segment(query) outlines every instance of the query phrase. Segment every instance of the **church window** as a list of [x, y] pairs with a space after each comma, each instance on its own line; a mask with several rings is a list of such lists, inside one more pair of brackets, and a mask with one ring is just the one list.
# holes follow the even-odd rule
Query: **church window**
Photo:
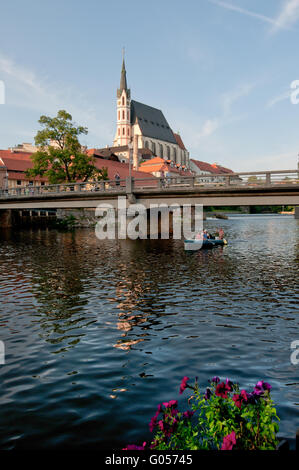
[[154, 142], [152, 145], [152, 150], [155, 155], [156, 155], [156, 145]]
[[172, 149], [174, 150], [173, 155], [174, 153], [174, 161], [176, 162], [177, 159], [177, 155], [176, 148]]
[[125, 100], [123, 96], [122, 99], [122, 105], [125, 105]]
[[127, 133], [128, 137], [130, 135], [130, 131], [128, 127]]
[[127, 120], [129, 120], [129, 110], [127, 113]]
[[164, 158], [163, 157], [163, 146], [164, 145], [160, 144], [160, 157]]
[[145, 141], [144, 146], [145, 144], [145, 148], [149, 148], [149, 146], [148, 141]]
[[123, 110], [122, 115], [123, 121], [125, 118], [125, 112]]
[[118, 120], [120, 120], [120, 111], [118, 111]]
[[125, 135], [125, 128], [123, 126], [123, 135]]
[[170, 159], [170, 148], [171, 147], [167, 146], [167, 159]]

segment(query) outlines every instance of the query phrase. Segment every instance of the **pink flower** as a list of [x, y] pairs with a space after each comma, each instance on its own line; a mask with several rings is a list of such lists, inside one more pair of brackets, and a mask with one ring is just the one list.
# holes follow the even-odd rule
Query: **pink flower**
[[232, 390], [231, 389], [230, 385], [226, 384], [223, 382], [222, 382], [217, 385], [215, 392], [216, 395], [222, 397], [222, 398], [226, 398], [228, 397], [227, 393]]
[[222, 450], [232, 450], [233, 446], [236, 445], [236, 435], [234, 431], [232, 431], [232, 433], [224, 437], [223, 442], [221, 449]]
[[150, 422], [149, 425], [150, 432], [153, 432], [154, 429], [157, 424], [157, 419], [159, 414], [158, 410], [155, 415], [152, 417]]
[[176, 400], [171, 400], [168, 402], [164, 402], [163, 405], [167, 408], [173, 408], [177, 407], [178, 403], [178, 401]]
[[234, 394], [233, 397], [233, 401], [234, 401], [236, 406], [240, 409], [241, 409], [242, 404], [245, 400], [246, 403], [248, 401], [248, 397], [246, 391], [244, 390], [242, 390], [240, 394]]
[[146, 446], [146, 442], [144, 442], [142, 446], [131, 445], [127, 445], [127, 447], [122, 449], [123, 450], [144, 450]]
[[187, 381], [188, 383], [189, 377], [185, 376], [182, 380], [180, 387], [180, 389], [179, 393], [182, 394], [183, 392], [188, 386]]

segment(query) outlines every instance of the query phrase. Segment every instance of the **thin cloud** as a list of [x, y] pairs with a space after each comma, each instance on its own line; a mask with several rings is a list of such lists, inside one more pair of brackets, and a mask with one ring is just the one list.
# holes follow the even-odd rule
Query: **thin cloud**
[[274, 106], [278, 103], [287, 99], [290, 99], [292, 91], [293, 90], [289, 90], [285, 92], [280, 94], [280, 95], [274, 97], [269, 100], [266, 105], [267, 108], [270, 108]]
[[[285, 29], [290, 30], [295, 21], [291, 20], [291, 16], [294, 12], [294, 6], [296, 7], [299, 2], [299, 0], [289, 0], [286, 6], [285, 4], [282, 13], [276, 19], [242, 8], [236, 5], [219, 0], [209, 0], [209, 2], [225, 9], [232, 11], [254, 18], [258, 20], [272, 25], [272, 32], [276, 32], [280, 29]], [[288, 5], [292, 3], [294, 5]]]
[[246, 83], [240, 85], [235, 89], [231, 91], [222, 94], [221, 99], [223, 110], [223, 112], [225, 116], [229, 116], [231, 113], [233, 104], [243, 97], [248, 96], [255, 86], [255, 84]]
[[14, 61], [0, 53], [0, 72], [6, 76], [5, 80], [11, 91], [11, 101], [6, 103], [17, 107], [21, 107], [49, 114], [56, 113], [60, 109], [65, 109], [72, 114], [75, 120], [79, 119], [80, 123], [87, 126], [94, 141], [98, 140], [97, 144], [102, 144], [108, 140], [109, 141], [113, 138], [112, 129], [107, 126], [107, 122], [102, 122], [97, 118], [97, 114], [100, 110], [97, 111], [88, 101], [88, 97], [73, 89], [68, 85], [66, 86], [48, 83], [45, 78], [39, 78], [34, 71], [15, 63]]
[[281, 12], [275, 20], [275, 22], [271, 31], [273, 33], [277, 32], [280, 29], [291, 29], [294, 24], [299, 20], [299, 0], [285, 0], [282, 7]]

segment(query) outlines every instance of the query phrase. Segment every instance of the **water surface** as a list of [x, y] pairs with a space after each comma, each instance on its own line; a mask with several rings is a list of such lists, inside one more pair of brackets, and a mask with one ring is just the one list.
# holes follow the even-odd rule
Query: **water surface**
[[[242, 386], [251, 388], [260, 378], [270, 382], [281, 420], [281, 435], [293, 437], [299, 425], [299, 366], [290, 364], [291, 342], [299, 339], [298, 293], [299, 222], [288, 216], [236, 216], [224, 221], [207, 220], [206, 227], [211, 230], [222, 224], [230, 243], [227, 247], [193, 253], [184, 252], [182, 241], [147, 240], [139, 241], [99, 241], [92, 230], [78, 230], [73, 233], [46, 230], [0, 231], [0, 338], [6, 345], [6, 365], [0, 365], [0, 448], [121, 448], [127, 443], [142, 442], [149, 439], [148, 422], [161, 401], [178, 398], [179, 384], [183, 376], [198, 377], [201, 385], [206, 386], [208, 378], [216, 375], [238, 381]], [[184, 395], [179, 399], [185, 407]]]

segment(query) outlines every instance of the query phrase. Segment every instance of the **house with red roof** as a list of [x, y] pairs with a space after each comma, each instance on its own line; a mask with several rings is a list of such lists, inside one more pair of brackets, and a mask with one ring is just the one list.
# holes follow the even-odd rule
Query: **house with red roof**
[[186, 166], [180, 164], [176, 164], [171, 160], [165, 160], [160, 157], [156, 157], [145, 161], [139, 165], [139, 171], [147, 174], [151, 174], [157, 177], [167, 177], [165, 176], [173, 177], [188, 176], [192, 176], [192, 172], [186, 168]]
[[[34, 166], [31, 157], [32, 153], [28, 153], [23, 151], [0, 150], [0, 189], [23, 188], [29, 186], [38, 186], [47, 184], [48, 182], [47, 178], [37, 176], [28, 178], [26, 175], [26, 171]], [[107, 168], [108, 178], [110, 180], [115, 180], [115, 175], [119, 175], [120, 179], [124, 181], [130, 174], [129, 164], [120, 162], [116, 156], [108, 156], [99, 154], [95, 149], [90, 149], [89, 154], [94, 157], [94, 165], [99, 169]], [[131, 168], [131, 176], [134, 178], [141, 179], [148, 181], [153, 180], [154, 176]]]
[[212, 164], [194, 159], [190, 159], [190, 169], [194, 175], [202, 177], [198, 180], [204, 183], [205, 182], [225, 182], [227, 178], [223, 175], [231, 174], [235, 174], [232, 170], [217, 164], [216, 163]]
[[4, 150], [0, 150], [0, 189], [20, 188], [28, 186], [38, 186], [43, 185], [47, 183], [47, 179], [43, 177], [32, 177], [28, 178], [26, 175], [26, 171], [31, 168], [32, 168], [33, 164], [31, 158], [32, 153], [22, 151]]

